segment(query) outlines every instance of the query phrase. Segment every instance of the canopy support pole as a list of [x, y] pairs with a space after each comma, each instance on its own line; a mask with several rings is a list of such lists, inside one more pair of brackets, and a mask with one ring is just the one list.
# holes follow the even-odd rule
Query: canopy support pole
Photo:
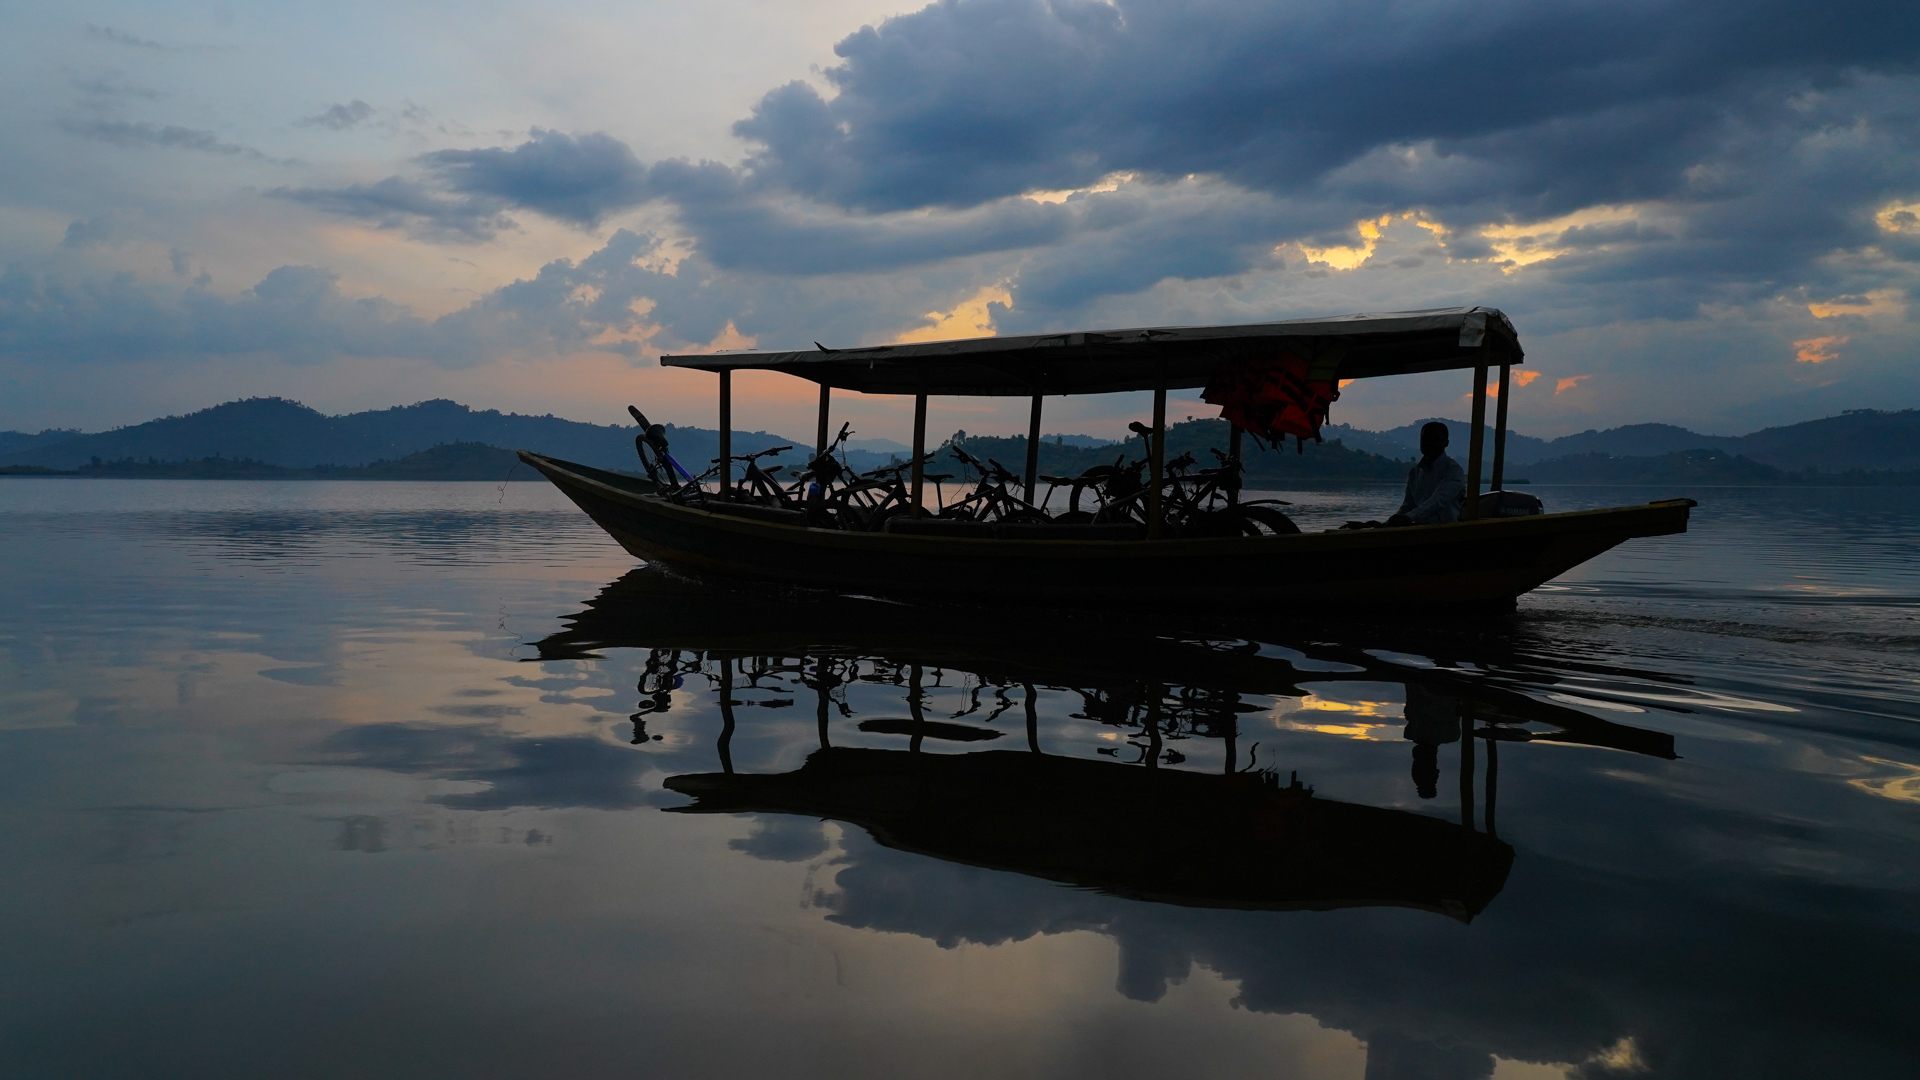
[[819, 401], [816, 446], [816, 457], [825, 453], [828, 445], [829, 415], [831, 388], [823, 382], [819, 389]]
[[734, 770], [730, 752], [730, 743], [735, 731], [734, 703], [731, 696], [733, 685], [733, 656], [723, 654], [720, 658], [720, 707], [723, 723], [722, 731], [717, 742], [717, 752], [724, 773], [732, 774]]
[[1043, 395], [1036, 394], [1032, 398], [1029, 430], [1026, 451], [1025, 476], [1025, 500], [1031, 505], [1035, 497], [1036, 489], [1039, 445], [1042, 415]]
[[912, 439], [911, 491], [909, 511], [910, 516], [920, 516], [924, 514], [922, 506], [924, 481], [925, 434], [928, 398], [925, 393], [915, 395], [915, 408]]
[[1502, 490], [1504, 481], [1504, 459], [1507, 430], [1508, 400], [1510, 385], [1510, 364], [1501, 364], [1499, 370], [1491, 478], [1489, 486], [1491, 490]]
[[1472, 405], [1472, 415], [1467, 482], [1462, 520], [1474, 520], [1478, 518], [1478, 498], [1482, 475], [1482, 465], [1486, 415], [1486, 381], [1489, 369], [1484, 363], [1475, 366]]
[[1148, 706], [1145, 723], [1148, 740], [1147, 754], [1144, 763], [1148, 769], [1157, 769], [1160, 763], [1163, 745], [1160, 725], [1162, 704], [1165, 694], [1165, 688], [1157, 684], [1149, 686], [1149, 692], [1154, 695]]
[[910, 669], [908, 702], [912, 724], [912, 732], [909, 749], [911, 753], [919, 753], [922, 749], [925, 722], [922, 700], [922, 667], [916, 663]]
[[[1238, 423], [1230, 423], [1230, 444], [1229, 453], [1230, 461], [1236, 465], [1241, 462], [1244, 430]], [[1236, 472], [1228, 489], [1228, 501], [1230, 505], [1237, 504], [1241, 486], [1240, 477]]]
[[1167, 388], [1164, 377], [1154, 391], [1153, 418], [1149, 460], [1150, 472], [1147, 513], [1148, 539], [1159, 539], [1162, 531], [1162, 486], [1164, 474], [1165, 423]]
[[817, 721], [819, 741], [822, 749], [830, 749], [829, 730], [830, 704], [827, 667], [825, 656], [816, 658], [816, 673]]
[[1033, 683], [1024, 684], [1026, 728], [1029, 748], [1035, 754], [1042, 753], [1038, 737], [1037, 695]]
[[1474, 788], [1475, 784], [1475, 738], [1473, 732], [1474, 718], [1462, 711], [1460, 717], [1462, 736], [1460, 741], [1461, 765], [1460, 783], [1461, 817], [1463, 826], [1472, 831], [1476, 831], [1475, 826]]
[[1484, 783], [1485, 793], [1485, 805], [1483, 814], [1486, 833], [1497, 840], [1496, 815], [1496, 805], [1498, 778], [1498, 763], [1497, 740], [1489, 737], [1486, 741], [1486, 749], [1488, 758]]
[[719, 492], [723, 498], [729, 496], [731, 489], [731, 371], [722, 369], [719, 373], [719, 390], [718, 394], [719, 410], [718, 452], [719, 462]]

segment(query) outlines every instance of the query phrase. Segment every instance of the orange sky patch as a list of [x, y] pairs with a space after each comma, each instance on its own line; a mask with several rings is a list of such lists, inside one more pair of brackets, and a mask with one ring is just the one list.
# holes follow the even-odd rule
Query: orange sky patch
[[1839, 358], [1838, 347], [1846, 344], [1851, 339], [1846, 334], [1835, 336], [1825, 336], [1795, 341], [1796, 360], [1803, 363], [1819, 364]]
[[1575, 388], [1584, 381], [1590, 379], [1591, 375], [1584, 374], [1561, 378], [1557, 380], [1554, 392], [1557, 395], [1567, 390]]
[[[1531, 370], [1511, 371], [1511, 377], [1516, 387], [1524, 387], [1540, 377], [1540, 372]], [[1490, 378], [1487, 390], [1489, 396], [1498, 398], [1500, 391], [1500, 384], [1497, 376]], [[1466, 397], [1472, 397], [1471, 392]]]
[[1842, 298], [1826, 302], [1816, 302], [1807, 304], [1810, 314], [1822, 319], [1844, 316], [1856, 316], [1867, 317], [1883, 315], [1903, 315], [1906, 307], [1902, 291], [1894, 289], [1872, 290], [1863, 296]]
[[961, 302], [951, 312], [929, 312], [924, 317], [930, 324], [902, 333], [894, 339], [894, 343], [936, 341], [995, 336], [995, 330], [989, 305], [995, 303], [1010, 308], [1013, 301], [1005, 283], [986, 287]]

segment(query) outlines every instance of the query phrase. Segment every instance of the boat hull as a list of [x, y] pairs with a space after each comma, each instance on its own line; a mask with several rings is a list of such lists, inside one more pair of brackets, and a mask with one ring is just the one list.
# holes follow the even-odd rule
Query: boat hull
[[1259, 774], [1209, 775], [1010, 751], [943, 754], [837, 747], [815, 751], [798, 770], [783, 774], [693, 774], [667, 778], [665, 788], [696, 800], [678, 813], [779, 813], [847, 822], [865, 829], [883, 846], [959, 863], [1018, 873], [1134, 899], [1196, 907], [1256, 910], [1329, 910], [1354, 907], [1397, 906], [1429, 910], [1469, 922], [1502, 890], [1514, 857], [1512, 848], [1494, 837], [1431, 816], [1317, 798], [1308, 790], [1267, 785]]
[[847, 532], [734, 517], [678, 504], [647, 491], [646, 483], [521, 450], [520, 457], [547, 477], [633, 556], [688, 572], [874, 594], [1031, 599], [1062, 602], [1195, 605], [1273, 605], [1301, 611], [1474, 605], [1501, 606], [1626, 540], [1685, 532], [1692, 502], [1684, 499], [1628, 507], [1391, 529], [1342, 531], [1264, 537], [1148, 540], [1053, 540], [957, 538]]

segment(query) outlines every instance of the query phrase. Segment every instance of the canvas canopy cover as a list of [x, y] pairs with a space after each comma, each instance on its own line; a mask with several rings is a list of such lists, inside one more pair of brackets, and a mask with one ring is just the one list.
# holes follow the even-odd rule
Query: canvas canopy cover
[[1336, 357], [1339, 380], [1523, 363], [1524, 354], [1510, 320], [1498, 309], [1475, 306], [1224, 326], [1146, 328], [986, 338], [854, 348], [779, 352], [736, 352], [661, 356], [662, 365], [713, 371], [776, 370], [833, 388], [867, 393], [984, 396], [1058, 395], [1204, 387], [1227, 365], [1274, 358], [1284, 353]]

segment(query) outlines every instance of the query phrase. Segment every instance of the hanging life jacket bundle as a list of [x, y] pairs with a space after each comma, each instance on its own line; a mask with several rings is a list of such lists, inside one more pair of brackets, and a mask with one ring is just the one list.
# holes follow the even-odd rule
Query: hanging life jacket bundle
[[1289, 435], [1296, 437], [1297, 452], [1304, 453], [1304, 440], [1308, 437], [1324, 442], [1320, 431], [1332, 402], [1339, 398], [1337, 371], [1345, 350], [1343, 345], [1330, 345], [1317, 350], [1295, 343], [1276, 357], [1244, 360], [1225, 365], [1203, 391], [1201, 400], [1221, 406], [1221, 417], [1255, 435], [1278, 443]]

